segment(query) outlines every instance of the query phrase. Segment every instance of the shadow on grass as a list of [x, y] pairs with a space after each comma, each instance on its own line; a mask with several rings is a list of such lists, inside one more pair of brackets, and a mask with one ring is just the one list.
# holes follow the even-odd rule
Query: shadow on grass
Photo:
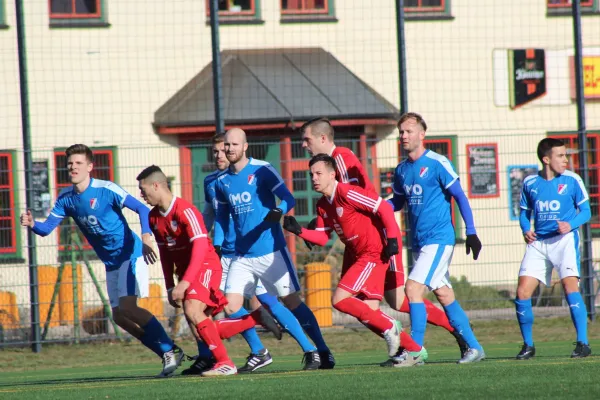
[[147, 379], [155, 379], [155, 376], [151, 375], [143, 375], [141, 376], [125, 376], [99, 377], [77, 378], [34, 380], [25, 382], [11, 383], [0, 383], [0, 388], [15, 387], [26, 387], [40, 385], [72, 384], [83, 383], [106, 382], [112, 382], [127, 381]]

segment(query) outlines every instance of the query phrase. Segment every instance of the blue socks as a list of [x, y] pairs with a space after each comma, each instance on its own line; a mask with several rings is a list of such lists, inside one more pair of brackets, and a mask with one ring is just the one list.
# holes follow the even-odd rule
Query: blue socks
[[427, 322], [427, 314], [425, 305], [423, 302], [417, 303], [409, 303], [409, 310], [411, 322], [411, 336], [414, 341], [419, 345], [423, 346]]
[[299, 322], [291, 311], [285, 307], [278, 301], [271, 301], [275, 297], [271, 295], [264, 296], [264, 295], [257, 296], [259, 300], [264, 306], [268, 307], [271, 313], [283, 328], [288, 331], [293, 338], [298, 342], [304, 352], [317, 351], [316, 347], [309, 341]]
[[162, 357], [164, 353], [173, 349], [174, 343], [158, 320], [153, 316], [152, 319], [143, 327], [144, 333], [140, 340], [144, 345], [154, 352], [160, 357]]
[[480, 350], [482, 350], [482, 346], [478, 342], [471, 328], [468, 317], [456, 299], [454, 302], [449, 305], [444, 307], [444, 309], [451, 325], [463, 338], [467, 344], [469, 348]]
[[[240, 333], [249, 345], [252, 354], [257, 355], [260, 351], [264, 349], [264, 347], [254, 327]], [[228, 316], [231, 318], [240, 318], [249, 314], [246, 309], [242, 307], [236, 312]]]
[[300, 323], [303, 328], [310, 338], [315, 344], [319, 352], [328, 352], [330, 351], [324, 340], [317, 320], [312, 311], [305, 303], [301, 303], [295, 310], [291, 310], [294, 315]]
[[577, 341], [584, 344], [588, 344], [587, 329], [587, 313], [586, 306], [584, 302], [583, 298], [580, 292], [574, 292], [572, 293], [566, 294], [566, 299], [569, 306], [570, 310], [571, 317], [576, 330], [577, 337]]
[[524, 343], [529, 346], [534, 346], [533, 338], [532, 329], [534, 321], [534, 315], [532, 309], [531, 297], [528, 299], [515, 299], [516, 313]]

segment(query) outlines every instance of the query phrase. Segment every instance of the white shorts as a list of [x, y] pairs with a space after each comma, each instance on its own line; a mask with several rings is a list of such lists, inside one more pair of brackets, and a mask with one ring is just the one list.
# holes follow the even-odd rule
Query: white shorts
[[109, 299], [112, 308], [119, 306], [119, 298], [127, 296], [136, 296], [140, 298], [148, 297], [149, 289], [149, 272], [148, 267], [143, 258], [143, 257], [126, 261], [116, 270], [106, 272], [106, 282]]
[[[233, 259], [232, 257], [222, 257], [221, 260], [222, 272], [222, 276], [221, 280], [220, 289], [223, 292], [225, 292], [226, 283], [231, 263], [232, 263]], [[256, 286], [255, 295], [258, 296], [267, 293], [265, 289], [260, 280], [258, 280]]]
[[454, 245], [448, 245], [433, 244], [424, 246], [413, 253], [413, 257], [414, 265], [407, 279], [415, 281], [428, 286], [430, 290], [435, 290], [445, 286], [451, 288], [449, 272], [449, 268], [452, 258], [454, 249]]
[[579, 248], [580, 240], [578, 231], [573, 231], [563, 235], [558, 235], [551, 238], [536, 241], [528, 245], [520, 267], [519, 276], [528, 276], [536, 278], [547, 286], [551, 284], [551, 277], [553, 268], [557, 270], [560, 279], [573, 276], [580, 277], [580, 252]]
[[229, 267], [229, 271], [225, 288], [225, 294], [231, 293], [242, 294], [247, 298], [251, 298], [259, 288], [257, 287], [261, 282], [265, 291], [276, 296], [283, 297], [300, 290], [300, 287], [296, 271], [292, 264], [290, 255], [286, 247], [282, 250], [259, 257], [249, 258], [236, 256], [232, 261]]

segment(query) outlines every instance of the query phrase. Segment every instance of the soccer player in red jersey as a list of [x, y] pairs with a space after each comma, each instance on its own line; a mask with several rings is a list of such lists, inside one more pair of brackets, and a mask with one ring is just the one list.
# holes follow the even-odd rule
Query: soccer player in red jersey
[[401, 346], [411, 352], [420, 353], [423, 359], [427, 358], [426, 350], [412, 340], [410, 336], [402, 331], [398, 323], [379, 309], [379, 304], [383, 297], [385, 277], [390, 258], [398, 253], [398, 238], [400, 233], [391, 207], [372, 191], [336, 181], [336, 161], [328, 154], [318, 154], [311, 159], [309, 163], [311, 177], [314, 189], [323, 195], [317, 203], [317, 221], [316, 230], [303, 229], [293, 217], [287, 215], [284, 220], [284, 228], [308, 241], [323, 246], [328, 240], [333, 229], [345, 245], [344, 260], [341, 279], [333, 295], [333, 307], [340, 311], [353, 316], [374, 332], [386, 340], [388, 347], [388, 355], [393, 358]]
[[[310, 155], [322, 153], [327, 154], [334, 158], [336, 162], [336, 178], [339, 182], [351, 184], [378, 193], [368, 176], [361, 162], [355, 154], [348, 148], [336, 146], [334, 142], [334, 130], [329, 120], [325, 118], [317, 118], [307, 121], [300, 129], [302, 136], [302, 145]], [[408, 314], [410, 312], [408, 299], [405, 295], [404, 290], [405, 281], [404, 270], [401, 256], [391, 258], [390, 267], [386, 272], [384, 297], [387, 303], [394, 309], [400, 312]], [[445, 313], [434, 305], [428, 300], [424, 300], [427, 313], [427, 322], [433, 325], [442, 327], [454, 336], [459, 346], [462, 358], [468, 347], [462, 337], [451, 325]]]
[[[154, 207], [149, 214], [150, 225], [159, 247], [160, 257], [170, 304], [175, 307], [179, 307], [176, 301], [183, 301], [183, 306], [186, 317], [196, 328], [197, 337], [201, 338], [208, 346], [216, 362], [212, 369], [203, 372], [202, 376], [235, 375], [238, 371], [228, 355], [212, 316], [221, 311], [227, 302], [219, 289], [222, 271], [219, 258], [208, 238], [202, 216], [196, 207], [184, 200], [173, 195], [167, 185], [167, 178], [159, 167], [152, 165], [141, 172], [137, 178], [142, 196], [147, 203]], [[174, 272], [179, 279], [176, 286], [173, 278]]]

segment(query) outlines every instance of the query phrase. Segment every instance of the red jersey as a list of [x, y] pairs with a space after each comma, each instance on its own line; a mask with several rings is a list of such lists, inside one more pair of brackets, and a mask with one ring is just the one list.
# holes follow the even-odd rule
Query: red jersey
[[[220, 260], [208, 238], [202, 215], [195, 206], [183, 199], [174, 197], [166, 213], [162, 213], [157, 206], [150, 211], [149, 217], [150, 225], [158, 245], [167, 288], [174, 287], [173, 272], [177, 275], [180, 280], [184, 279], [192, 283], [202, 270], [210, 269], [215, 270], [221, 270]], [[201, 251], [192, 260], [192, 253], [197, 245]]]
[[384, 247], [386, 232], [388, 237], [398, 238], [399, 232], [394, 216], [393, 209], [374, 192], [353, 185], [336, 182], [332, 198], [322, 197], [317, 203], [317, 223], [316, 230], [327, 231], [334, 230], [346, 246], [346, 250], [357, 256], [365, 254], [376, 254], [381, 255]]
[[331, 154], [331, 155], [335, 160], [337, 165], [336, 176], [336, 180], [339, 182], [352, 184], [377, 193], [376, 189], [370, 180], [362, 164], [355, 154], [350, 149], [343, 147], [339, 147], [335, 146]]

